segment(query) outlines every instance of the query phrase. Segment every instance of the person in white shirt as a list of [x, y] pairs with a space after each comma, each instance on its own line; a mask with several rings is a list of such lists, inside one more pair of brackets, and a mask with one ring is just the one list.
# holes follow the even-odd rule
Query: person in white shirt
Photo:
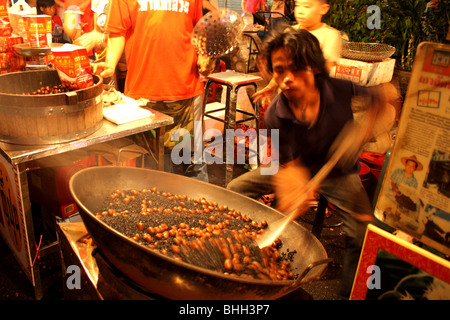
[[[294, 13], [297, 24], [292, 27], [295, 29], [304, 29], [310, 32], [318, 39], [326, 61], [326, 67], [328, 71], [336, 64], [337, 60], [341, 57], [342, 45], [342, 40], [341, 33], [337, 29], [333, 28], [322, 22], [322, 17], [329, 11], [330, 5], [330, 0], [296, 0]], [[255, 93], [252, 97], [255, 102], [262, 98], [266, 98], [270, 102], [271, 97], [277, 88], [276, 82], [272, 79], [266, 87]]]

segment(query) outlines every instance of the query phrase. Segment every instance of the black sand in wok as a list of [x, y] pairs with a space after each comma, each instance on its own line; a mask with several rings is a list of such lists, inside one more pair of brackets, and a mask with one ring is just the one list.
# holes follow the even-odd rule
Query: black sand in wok
[[270, 247], [260, 249], [254, 240], [258, 234], [263, 232], [267, 224], [264, 220], [260, 223], [250, 219], [238, 211], [205, 199], [192, 199], [185, 195], [173, 195], [169, 193], [159, 191], [154, 188], [139, 191], [133, 190], [124, 191], [116, 190], [104, 201], [103, 211], [96, 214], [97, 217], [114, 229], [140, 244], [176, 259], [204, 268], [237, 276], [262, 279], [283, 280], [292, 279], [296, 276], [289, 269], [289, 264], [295, 251], [280, 255], [278, 250], [281, 245], [279, 240]]

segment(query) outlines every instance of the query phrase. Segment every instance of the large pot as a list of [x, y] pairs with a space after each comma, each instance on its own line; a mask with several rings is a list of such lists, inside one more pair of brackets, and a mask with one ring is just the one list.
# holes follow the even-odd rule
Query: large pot
[[240, 211], [252, 219], [259, 221], [266, 220], [269, 224], [268, 230], [270, 231], [270, 223], [281, 218], [282, 214], [271, 208], [256, 201], [226, 189], [187, 177], [148, 169], [124, 167], [92, 167], [80, 171], [71, 178], [69, 184], [71, 193], [79, 207], [81, 216], [99, 251], [108, 261], [129, 278], [151, 292], [170, 299], [275, 299], [285, 295], [308, 283], [321, 277], [330, 261], [321, 243], [307, 230], [295, 222], [290, 223], [279, 237], [283, 242], [282, 251], [297, 251], [291, 264], [293, 271], [300, 276], [295, 280], [278, 281], [247, 279], [226, 275], [176, 260], [140, 245], [119, 233], [93, 215], [101, 209], [104, 199], [116, 189], [126, 190], [133, 189], [140, 190], [153, 187], [174, 194], [186, 194], [193, 198], [205, 197], [209, 201], [214, 201]]
[[65, 93], [44, 95], [23, 95], [23, 93], [30, 93], [44, 86], [52, 86], [62, 84], [56, 70], [40, 70], [38, 71], [31, 71], [10, 73], [0, 76], [0, 118], [6, 121], [0, 121], [0, 140], [8, 143], [28, 145], [53, 144], [66, 142], [79, 139], [88, 136], [100, 128], [103, 117], [103, 104], [102, 100], [103, 80], [98, 76], [94, 76], [94, 86], [87, 88]]

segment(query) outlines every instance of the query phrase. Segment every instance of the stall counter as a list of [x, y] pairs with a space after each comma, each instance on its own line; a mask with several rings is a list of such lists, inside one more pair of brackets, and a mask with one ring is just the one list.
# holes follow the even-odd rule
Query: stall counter
[[39, 269], [36, 259], [39, 255], [43, 255], [45, 250], [54, 250], [58, 246], [58, 242], [41, 249], [36, 243], [27, 174], [30, 169], [29, 165], [35, 160], [41, 159], [75, 150], [82, 149], [97, 144], [140, 134], [144, 134], [150, 130], [155, 130], [155, 148], [157, 168], [162, 171], [164, 167], [164, 140], [165, 126], [173, 124], [173, 118], [153, 110], [154, 117], [148, 118], [127, 123], [121, 125], [117, 125], [105, 119], [102, 120], [100, 128], [92, 134], [84, 138], [61, 144], [42, 145], [36, 146], [11, 144], [6, 142], [0, 142], [0, 233], [34, 287], [36, 299], [42, 299], [43, 292]]

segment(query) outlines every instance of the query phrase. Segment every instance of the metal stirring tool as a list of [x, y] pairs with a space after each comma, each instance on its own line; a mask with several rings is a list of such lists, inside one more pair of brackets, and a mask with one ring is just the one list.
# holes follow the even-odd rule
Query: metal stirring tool
[[218, 57], [229, 53], [237, 46], [239, 38], [243, 31], [244, 25], [243, 19], [236, 11], [226, 8], [219, 8], [218, 10], [210, 11], [200, 19], [194, 28], [191, 38], [191, 43], [199, 54], [205, 54], [211, 57]]
[[257, 245], [261, 248], [269, 246], [274, 242], [283, 231], [289, 223], [297, 217], [297, 213], [299, 206], [307, 200], [308, 193], [319, 185], [324, 180], [339, 161], [345, 155], [355, 153], [359, 148], [359, 144], [357, 143], [358, 133], [358, 126], [353, 122], [349, 122], [344, 127], [333, 143], [332, 147], [330, 149], [331, 155], [326, 163], [304, 187], [304, 191], [302, 195], [296, 199], [295, 204], [288, 214], [283, 218], [270, 224], [270, 230], [268, 230], [259, 237], [256, 240]]

